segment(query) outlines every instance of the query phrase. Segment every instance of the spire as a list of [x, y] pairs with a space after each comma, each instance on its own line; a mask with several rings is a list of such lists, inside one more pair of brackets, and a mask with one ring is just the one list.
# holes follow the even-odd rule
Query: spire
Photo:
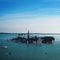
[[29, 31], [28, 29], [28, 33], [29, 35]]
[[30, 37], [29, 31], [29, 29], [27, 35], [28, 41]]

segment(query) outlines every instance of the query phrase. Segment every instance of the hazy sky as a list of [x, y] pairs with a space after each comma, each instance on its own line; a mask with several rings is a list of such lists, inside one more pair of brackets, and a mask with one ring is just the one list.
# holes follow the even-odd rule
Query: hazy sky
[[30, 32], [34, 32], [38, 33], [36, 32], [43, 33], [60, 33], [60, 0], [0, 0], [0, 32], [27, 32], [29, 28]]

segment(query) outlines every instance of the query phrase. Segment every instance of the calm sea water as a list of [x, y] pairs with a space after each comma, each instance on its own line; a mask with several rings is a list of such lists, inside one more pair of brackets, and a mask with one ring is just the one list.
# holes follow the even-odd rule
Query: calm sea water
[[[0, 60], [60, 60], [60, 35], [56, 34], [58, 35], [54, 34], [56, 35], [52, 34], [54, 35], [48, 34], [31, 34], [31, 36], [35, 36], [34, 35], [41, 37], [42, 36], [51, 36], [55, 37], [55, 43], [51, 44], [36, 44], [38, 45], [34, 44], [28, 44], [30, 45], [20, 43], [16, 43], [7, 41], [7, 39], [10, 39], [18, 36], [18, 34], [0, 34]], [[2, 48], [5, 46], [9, 46], [6, 48]], [[23, 36], [26, 37], [26, 35]]]

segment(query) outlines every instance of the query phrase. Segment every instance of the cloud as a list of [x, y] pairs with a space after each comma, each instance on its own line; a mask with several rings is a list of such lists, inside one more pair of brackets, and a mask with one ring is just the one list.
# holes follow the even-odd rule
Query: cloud
[[58, 16], [59, 17], [55, 16], [47, 16], [45, 17], [39, 17], [38, 19], [38, 17], [31, 19], [33, 18], [29, 19], [25, 19], [19, 20], [20, 19], [16, 20], [10, 20], [2, 21], [1, 19], [0, 24], [0, 28], [1, 30], [0, 31], [3, 31], [8, 32], [6, 31], [11, 32], [27, 32], [28, 28], [30, 31], [31, 32], [50, 32], [48, 33], [53, 32], [60, 32], [60, 27], [59, 29], [60, 23], [60, 17]]
[[0, 15], [0, 20], [15, 20], [20, 19], [24, 19], [27, 18], [25, 19], [35, 17], [35, 15], [30, 13], [19, 13], [17, 14], [5, 14], [1, 16]]
[[20, 13], [8, 14], [4, 14], [0, 15], [0, 20], [11, 20], [24, 19], [29, 19], [38, 17], [49, 16], [60, 16], [60, 8], [39, 8], [39, 9], [33, 12], [26, 12]]
[[[44, 12], [42, 11], [43, 12], [43, 14], [42, 13], [40, 14], [40, 13], [32, 13], [32, 12], [19, 13], [19, 14], [5, 14], [6, 15], [0, 16], [0, 31], [3, 31], [3, 32], [27, 32], [28, 29], [30, 30], [30, 32], [60, 32], [60, 29], [59, 26], [60, 26], [60, 15], [56, 15], [55, 13], [54, 15], [49, 15], [45, 13], [45, 15], [44, 15]], [[46, 12], [50, 12], [50, 11], [58, 11], [59, 13], [60, 9], [48, 9], [47, 8], [45, 10], [48, 10]], [[41, 9], [41, 10], [44, 10], [44, 9]], [[41, 14], [43, 15], [41, 16]]]

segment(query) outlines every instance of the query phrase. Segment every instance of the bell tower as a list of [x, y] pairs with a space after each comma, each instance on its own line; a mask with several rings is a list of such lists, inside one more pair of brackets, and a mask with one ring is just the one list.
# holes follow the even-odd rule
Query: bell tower
[[30, 36], [29, 29], [27, 35], [28, 41], [30, 38]]

